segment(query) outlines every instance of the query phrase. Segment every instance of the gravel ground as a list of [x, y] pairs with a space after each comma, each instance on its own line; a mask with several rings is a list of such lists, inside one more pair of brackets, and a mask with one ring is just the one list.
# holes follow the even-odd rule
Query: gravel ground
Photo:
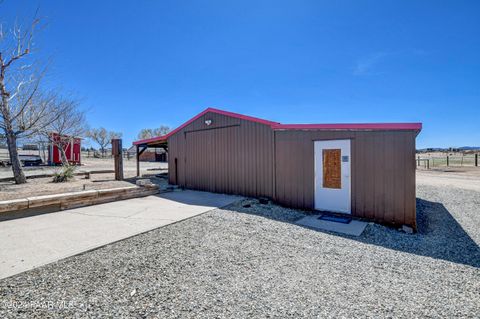
[[[251, 200], [220, 209], [77, 256], [0, 281], [0, 318], [59, 317], [147, 317], [155, 318], [306, 317], [477, 317], [480, 312], [480, 253], [478, 248], [480, 223], [479, 209], [480, 193], [456, 188], [449, 189], [419, 184], [418, 192], [419, 233], [411, 235], [371, 223], [361, 237], [340, 236], [295, 226], [291, 222], [303, 216], [303, 212], [270, 205], [260, 205]], [[242, 206], [247, 202], [253, 204], [249, 209]]]

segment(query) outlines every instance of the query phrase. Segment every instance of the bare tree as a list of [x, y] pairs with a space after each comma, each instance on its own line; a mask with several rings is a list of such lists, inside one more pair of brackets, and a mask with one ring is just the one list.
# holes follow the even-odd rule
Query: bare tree
[[110, 136], [110, 140], [113, 139], [118, 139], [122, 138], [123, 134], [121, 132], [117, 132], [111, 131], [109, 132]]
[[98, 128], [94, 128], [87, 131], [86, 136], [88, 137], [99, 145], [102, 155], [104, 154], [105, 150], [106, 147], [111, 144], [111, 140], [115, 138], [121, 138], [122, 134], [121, 132], [107, 131], [105, 128], [102, 127]]
[[148, 129], [143, 129], [139, 132], [138, 137], [138, 139], [146, 139], [158, 136], [161, 136], [166, 134], [170, 132], [170, 127], [163, 125], [162, 125], [158, 128], [152, 129], [146, 128]]
[[69, 144], [73, 142], [75, 138], [83, 136], [87, 130], [86, 118], [85, 117], [85, 112], [79, 108], [79, 102], [73, 98], [56, 97], [54, 101], [56, 116], [51, 122], [42, 129], [41, 133], [50, 140], [48, 141], [56, 146], [60, 151], [62, 163], [64, 166], [68, 166], [69, 164], [65, 151]]
[[102, 127], [97, 129], [95, 128], [91, 129], [86, 132], [86, 136], [98, 144], [100, 148], [100, 150], [103, 156], [105, 148], [109, 145], [110, 142], [108, 133], [106, 129]]
[[153, 130], [154, 136], [161, 136], [166, 134], [170, 132], [170, 127], [163, 125], [160, 126], [160, 127]]
[[47, 152], [49, 144], [49, 139], [44, 136], [45, 135], [40, 134], [36, 134], [33, 140], [38, 146], [39, 148], [39, 153], [41, 153], [42, 158], [45, 163], [48, 159]]
[[0, 127], [6, 140], [15, 181], [18, 184], [25, 183], [26, 179], [22, 169], [17, 150], [17, 139], [24, 137], [29, 137], [37, 133], [47, 125], [55, 114], [53, 110], [53, 96], [42, 94], [39, 89], [40, 82], [45, 71], [40, 71], [34, 68], [35, 63], [31, 57], [34, 32], [39, 23], [39, 19], [35, 18], [26, 29], [19, 25], [15, 25], [12, 30], [6, 32], [0, 24]]
[[138, 139], [147, 139], [152, 137], [153, 136], [153, 132], [152, 129], [141, 129], [141, 130], [137, 136]]

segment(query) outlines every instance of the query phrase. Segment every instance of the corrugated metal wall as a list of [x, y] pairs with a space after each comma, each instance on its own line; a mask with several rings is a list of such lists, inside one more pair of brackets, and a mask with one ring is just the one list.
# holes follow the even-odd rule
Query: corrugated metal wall
[[342, 139], [351, 139], [352, 215], [387, 223], [415, 225], [415, 132], [411, 131], [275, 131], [276, 166], [275, 199], [280, 203], [292, 207], [314, 209], [314, 140]]
[[[273, 197], [273, 132], [269, 126], [214, 113], [207, 113], [169, 138], [169, 182], [189, 188], [223, 193], [240, 194], [248, 196], [262, 196]], [[207, 126], [204, 120], [211, 120], [212, 124]], [[177, 158], [177, 166], [175, 169], [175, 158]], [[178, 181], [174, 180], [177, 175]]]
[[[193, 189], [257, 197], [264, 196], [272, 198], [278, 202], [287, 206], [308, 209], [314, 209], [314, 140], [351, 139], [352, 168], [352, 215], [367, 218], [386, 223], [415, 225], [415, 131], [322, 131], [302, 130], [274, 131], [267, 125], [252, 122], [215, 113], [207, 113], [169, 138], [169, 179], [170, 183]], [[212, 120], [212, 124], [208, 127], [204, 120]]]

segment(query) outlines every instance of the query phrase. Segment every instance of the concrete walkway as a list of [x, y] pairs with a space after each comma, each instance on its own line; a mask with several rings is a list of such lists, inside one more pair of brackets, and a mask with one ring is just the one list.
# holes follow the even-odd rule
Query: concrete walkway
[[218, 207], [222, 207], [240, 199], [240, 197], [193, 191], [179, 191], [152, 196], [74, 209], [53, 213], [0, 222], [0, 279], [28, 270], [126, 238], [200, 214]]

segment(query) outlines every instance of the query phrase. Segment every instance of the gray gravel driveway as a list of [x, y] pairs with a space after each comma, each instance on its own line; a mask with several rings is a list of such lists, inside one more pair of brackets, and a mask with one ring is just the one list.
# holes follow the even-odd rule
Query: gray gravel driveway
[[480, 312], [480, 286], [479, 217], [480, 193], [465, 190], [418, 185], [420, 233], [411, 235], [378, 225], [369, 225], [361, 237], [356, 238], [315, 231], [297, 226], [290, 223], [303, 216], [302, 212], [269, 205], [254, 204], [249, 208], [244, 208], [241, 203], [217, 210], [104, 247], [88, 253], [70, 258], [0, 281], [0, 318], [33, 317], [123, 317], [154, 318], [309, 317], [476, 317]]

